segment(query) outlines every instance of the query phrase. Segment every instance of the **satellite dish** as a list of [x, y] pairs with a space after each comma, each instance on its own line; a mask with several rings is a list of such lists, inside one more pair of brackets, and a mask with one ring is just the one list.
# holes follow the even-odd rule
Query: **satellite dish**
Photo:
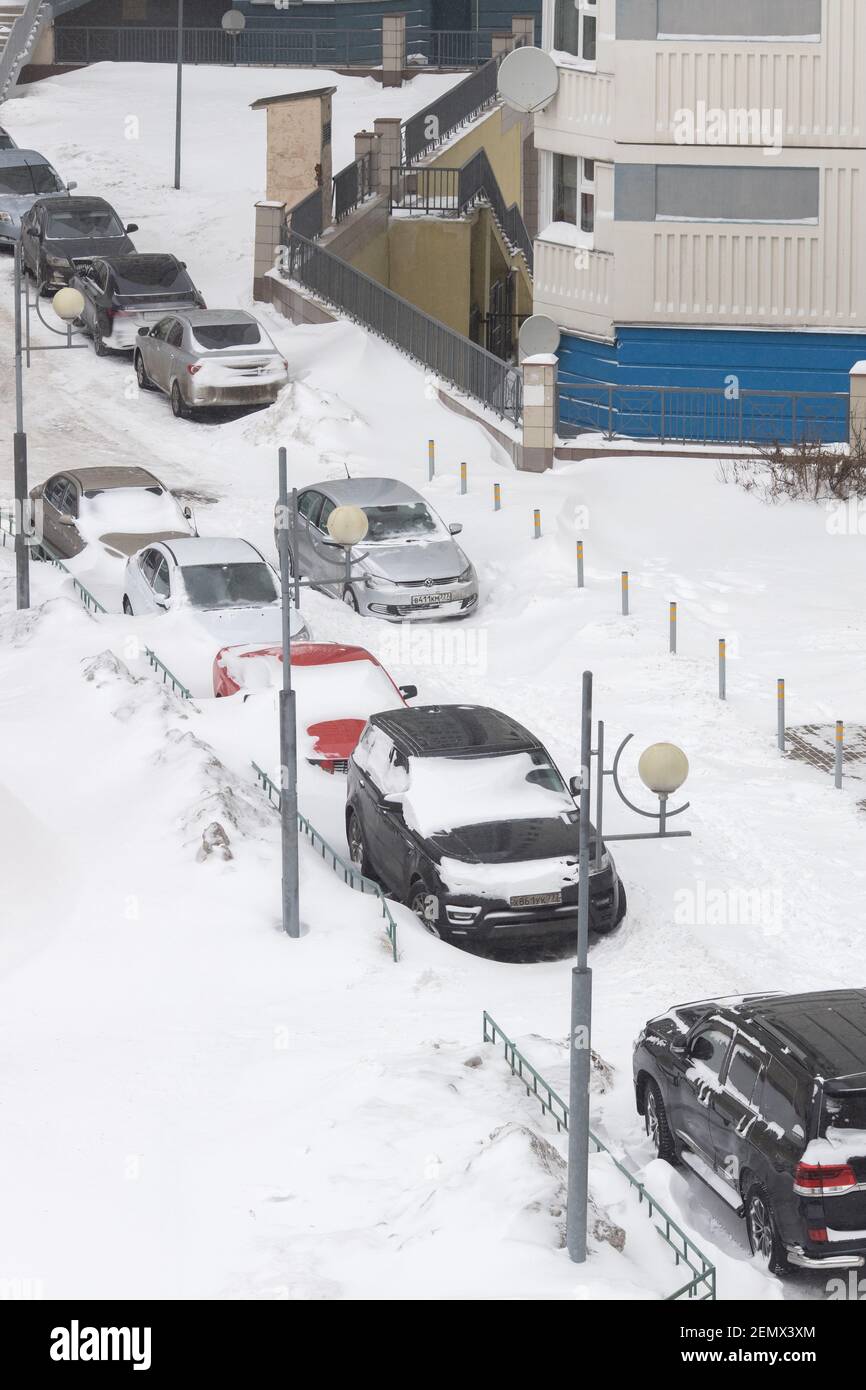
[[243, 13], [236, 9], [231, 9], [223, 14], [221, 21], [222, 28], [226, 31], [232, 33], [238, 33], [245, 29], [246, 19]]
[[560, 339], [560, 329], [554, 321], [545, 315], [537, 314], [526, 318], [519, 331], [519, 350], [521, 359], [543, 354], [555, 354], [558, 348]]
[[557, 65], [547, 51], [534, 47], [519, 47], [508, 54], [501, 63], [498, 75], [498, 96], [509, 106], [521, 112], [528, 113], [539, 111], [551, 102], [557, 94], [559, 78]]

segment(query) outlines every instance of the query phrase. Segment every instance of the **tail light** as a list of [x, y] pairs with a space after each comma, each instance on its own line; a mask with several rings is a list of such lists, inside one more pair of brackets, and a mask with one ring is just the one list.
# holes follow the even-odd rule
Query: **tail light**
[[190, 375], [194, 375], [201, 370], [202, 364], [187, 364], [186, 370]]
[[800, 1162], [795, 1169], [794, 1180], [794, 1191], [801, 1196], [826, 1196], [843, 1195], [855, 1190], [858, 1185], [856, 1174], [850, 1164], [830, 1165], [817, 1165]]
[[808, 1239], [814, 1243], [827, 1243], [828, 1237], [826, 1228], [809, 1228], [807, 1231]]
[[117, 309], [109, 308], [107, 312], [109, 317], [113, 319], [123, 317], [134, 317], [133, 312]]

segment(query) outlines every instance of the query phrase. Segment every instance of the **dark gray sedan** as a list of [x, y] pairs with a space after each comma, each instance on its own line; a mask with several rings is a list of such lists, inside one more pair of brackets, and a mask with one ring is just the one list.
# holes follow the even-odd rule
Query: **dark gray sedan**
[[[454, 538], [463, 529], [460, 523], [445, 524], [420, 494], [400, 481], [378, 478], [357, 478], [318, 483], [299, 492], [294, 520], [294, 548], [290, 559], [302, 576], [308, 576], [325, 592], [342, 599], [357, 612], [395, 621], [443, 617], [465, 618], [478, 606], [478, 581], [474, 566]], [[349, 505], [361, 508], [367, 517], [368, 535], [353, 552], [352, 582], [345, 581], [344, 552], [329, 539], [328, 520], [335, 508]]]
[[136, 250], [128, 234], [138, 230], [137, 224], [124, 225], [109, 203], [98, 197], [59, 197], [37, 200], [21, 220], [21, 253], [24, 266], [44, 291], [54, 290], [69, 284], [77, 265], [96, 256], [124, 255]]

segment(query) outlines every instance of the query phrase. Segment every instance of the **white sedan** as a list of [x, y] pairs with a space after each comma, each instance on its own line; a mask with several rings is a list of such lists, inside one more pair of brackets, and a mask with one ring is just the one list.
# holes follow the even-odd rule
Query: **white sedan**
[[[133, 616], [186, 611], [196, 618], [217, 641], [218, 646], [248, 642], [274, 643], [282, 639], [280, 590], [276, 572], [253, 545], [239, 538], [193, 537], [150, 544], [131, 557], [126, 565], [122, 611]], [[299, 610], [291, 608], [291, 637], [298, 640], [309, 639], [310, 633]]]

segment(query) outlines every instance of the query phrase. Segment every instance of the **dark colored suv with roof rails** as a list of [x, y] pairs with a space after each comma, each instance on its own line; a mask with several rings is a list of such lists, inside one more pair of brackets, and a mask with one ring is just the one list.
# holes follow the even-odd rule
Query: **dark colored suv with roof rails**
[[858, 1268], [866, 1262], [866, 989], [848, 989], [797, 995], [766, 994], [681, 1005], [647, 1023], [634, 1048], [634, 1070], [637, 1107], [660, 1156], [673, 1164], [681, 1160], [745, 1218], [752, 1250], [771, 1272], [782, 1272], [790, 1265], [809, 1268]]
[[[412, 908], [430, 932], [446, 939], [504, 940], [577, 934], [579, 818], [573, 797], [547, 751], [534, 736], [508, 716], [483, 706], [448, 705], [397, 709], [372, 715], [349, 762], [346, 817], [347, 838], [353, 862]], [[611, 857], [593, 833], [590, 866], [590, 927], [600, 933], [612, 932], [626, 913], [626, 898]]]

